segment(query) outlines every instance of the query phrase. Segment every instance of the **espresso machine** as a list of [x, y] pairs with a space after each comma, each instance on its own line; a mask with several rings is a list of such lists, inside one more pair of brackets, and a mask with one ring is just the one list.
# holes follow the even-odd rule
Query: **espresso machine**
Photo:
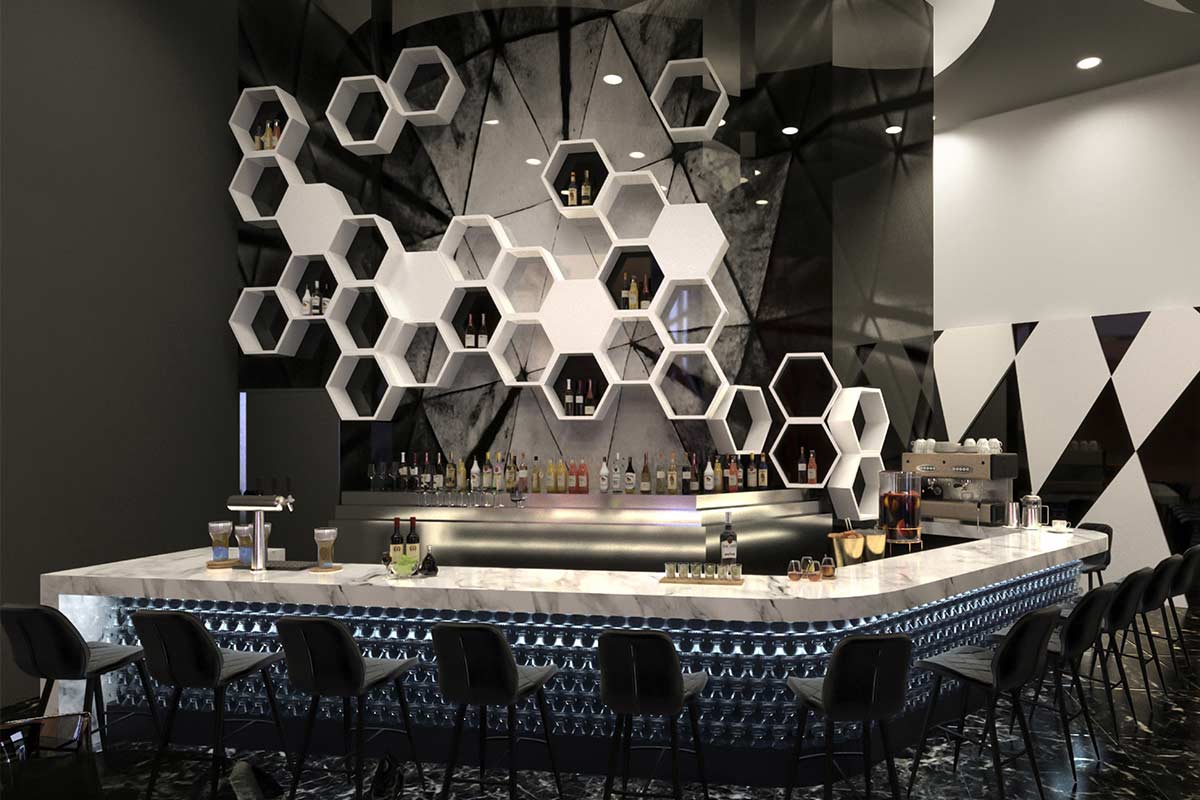
[[1018, 458], [1016, 453], [969, 453], [907, 452], [902, 455], [902, 470], [921, 477], [921, 510], [923, 518], [951, 520], [994, 526], [1004, 525], [1006, 508], [1013, 498], [1013, 479], [1017, 477]]

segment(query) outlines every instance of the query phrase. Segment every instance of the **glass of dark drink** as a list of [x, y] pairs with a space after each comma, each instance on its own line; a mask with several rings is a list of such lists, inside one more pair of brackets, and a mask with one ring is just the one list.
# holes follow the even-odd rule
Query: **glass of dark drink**
[[909, 540], [914, 541], [920, 538], [921, 503], [921, 478], [914, 473], [885, 471], [880, 473], [880, 523], [890, 540]]

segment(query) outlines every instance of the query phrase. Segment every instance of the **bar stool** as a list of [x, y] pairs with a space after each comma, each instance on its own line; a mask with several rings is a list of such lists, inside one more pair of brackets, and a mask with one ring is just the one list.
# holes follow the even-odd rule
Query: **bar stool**
[[615, 793], [621, 795], [635, 794], [640, 797], [663, 797], [667, 796], [628, 791], [628, 779], [632, 749], [664, 750], [660, 747], [631, 747], [633, 716], [653, 715], [667, 717], [670, 740], [673, 797], [677, 800], [683, 797], [680, 777], [678, 716], [686, 708], [689, 714], [694, 751], [685, 751], [695, 755], [704, 796], [707, 800], [708, 793], [700, 731], [697, 699], [708, 682], [707, 672], [683, 673], [674, 643], [666, 633], [652, 630], [604, 631], [598, 641], [601, 699], [616, 715], [604, 792], [605, 800], [614, 794], [613, 784], [619, 752], [623, 754], [622, 788]]
[[870, 798], [872, 762], [870, 744], [873, 723], [878, 722], [893, 799], [899, 800], [900, 791], [888, 734], [888, 721], [903, 709], [907, 691], [912, 645], [910, 637], [904, 634], [852, 635], [840, 640], [831, 654], [825, 678], [788, 678], [787, 684], [799, 701], [798, 715], [799, 727], [786, 787], [785, 800], [790, 800], [795, 783], [810, 709], [824, 717], [825, 743], [824, 798], [832, 798], [835, 758], [833, 734], [835, 722], [861, 722], [865, 793]]
[[259, 671], [264, 682], [266, 693], [281, 746], [286, 754], [286, 742], [270, 675], [270, 666], [284, 658], [282, 653], [251, 653], [219, 648], [200, 620], [188, 613], [177, 611], [137, 611], [132, 616], [132, 622], [144, 648], [150, 672], [158, 682], [173, 688], [160, 743], [156, 753], [150, 779], [151, 792], [156, 778], [160, 759], [168, 746], [176, 714], [184, 688], [213, 689], [214, 715], [212, 739], [212, 762], [210, 770], [210, 796], [216, 799], [221, 767], [225, 761], [223, 738], [226, 686]]
[[1104, 585], [1103, 571], [1111, 566], [1113, 530], [1112, 526], [1102, 523], [1085, 522], [1078, 525], [1077, 529], [1101, 532], [1107, 536], [1107, 546], [1104, 552], [1082, 559], [1080, 572], [1087, 575], [1089, 591], [1093, 588], [1093, 574], [1098, 580], [1099, 585]]
[[1175, 597], [1182, 596], [1193, 589], [1200, 578], [1200, 544], [1196, 544], [1184, 551], [1183, 556], [1183, 562], [1176, 574], [1167, 600], [1176, 631], [1176, 637], [1184, 656], [1185, 661], [1190, 669], [1191, 665], [1190, 656], [1186, 647], [1184, 634], [1174, 601]]
[[[1116, 718], [1112, 692], [1113, 684], [1107, 671], [1107, 663], [1110, 655], [1115, 656], [1117, 669], [1131, 715], [1136, 725], [1137, 719], [1131, 690], [1124, 665], [1124, 658], [1129, 658], [1124, 652], [1131, 628], [1133, 633], [1148, 699], [1152, 700], [1144, 661], [1141, 657], [1142, 651], [1136, 620], [1142, 597], [1153, 572], [1151, 568], [1145, 567], [1129, 574], [1120, 582], [1106, 613], [1102, 627], [1102, 634], [1107, 634], [1107, 643], [1097, 647], [1110, 710], [1113, 716], [1115, 734], [1119, 740], [1119, 724]], [[1090, 674], [1094, 672], [1097, 658], [1094, 654]], [[1121, 645], [1117, 645], [1117, 633], [1122, 635]]]
[[[1165, 697], [1170, 698], [1155, 638], [1166, 638], [1170, 656], [1177, 671], [1179, 667], [1174, 650], [1174, 641], [1167, 623], [1166, 602], [1171, 592], [1175, 577], [1183, 562], [1183, 555], [1175, 554], [1159, 562], [1154, 568], [1139, 605], [1139, 612], [1150, 651], [1150, 658], [1153, 662], [1160, 681], [1162, 691]], [[1164, 627], [1164, 637], [1156, 636], [1151, 630], [1148, 614], [1156, 610], [1160, 612]]]
[[357, 715], [354, 780], [356, 797], [361, 799], [363, 788], [363, 764], [366, 726], [365, 699], [371, 690], [391, 680], [397, 693], [412, 759], [415, 763], [420, 783], [424, 787], [423, 768], [416, 752], [412, 721], [403, 684], [403, 675], [419, 663], [418, 657], [401, 660], [367, 658], [363, 657], [347, 626], [339, 620], [320, 617], [292, 617], [277, 619], [276, 630], [284, 651], [290, 684], [295, 688], [311, 696], [300, 752], [293, 766], [293, 775], [289, 798], [295, 797], [309, 748], [321, 697], [339, 697], [343, 699], [343, 718], [347, 758], [352, 715], [351, 699], [357, 699]]
[[45, 681], [36, 716], [44, 716], [55, 682], [63, 680], [86, 680], [83, 707], [85, 712], [94, 705], [102, 749], [107, 750], [108, 720], [101, 679], [103, 675], [131, 665], [136, 668], [146, 699], [155, 735], [160, 735], [154, 700], [154, 693], [146, 667], [143, 647], [85, 641], [71, 622], [57, 609], [49, 606], [4, 604], [0, 609], [0, 621], [8, 637], [14, 661], [24, 673]]
[[[1013, 625], [1009, 634], [994, 650], [971, 646], [959, 647], [918, 662], [917, 666], [934, 672], [934, 683], [921, 740], [914, 756], [908, 789], [911, 795], [921, 757], [930, 731], [943, 679], [948, 678], [961, 682], [965, 694], [972, 687], [983, 689], [989, 695], [983, 736], [990, 736], [993, 765], [1001, 797], [1005, 797], [1002, 766], [1024, 755], [1029, 759], [1039, 794], [1044, 800], [1044, 792], [1027, 720], [1022, 705], [1021, 690], [1040, 673], [1045, 662], [1048, 642], [1059, 620], [1059, 608], [1047, 607], [1027, 613]], [[1016, 711], [1024, 741], [1024, 749], [1006, 758], [1002, 757], [999, 747], [996, 715], [999, 699], [1008, 697]], [[963, 730], [967, 699], [964, 695], [963, 702], [964, 713], [960, 718], [957, 732], [942, 725], [935, 726], [955, 741], [954, 768], [956, 772], [962, 742], [967, 740]]]
[[[510, 800], [517, 800], [516, 757], [518, 740], [517, 704], [534, 694], [541, 719], [545, 740], [529, 739], [546, 745], [558, 795], [562, 799], [562, 788], [551, 740], [551, 723], [545, 700], [544, 686], [558, 671], [558, 666], [518, 666], [503, 633], [496, 626], [480, 623], [440, 622], [431, 629], [438, 672], [439, 689], [446, 699], [457, 706], [452, 742], [440, 795], [443, 800], [447, 800], [453, 780], [467, 707], [479, 706], [480, 785], [507, 785]], [[486, 741], [505, 737], [487, 737], [487, 710], [489, 706], [507, 706], [508, 716], [509, 772], [507, 784], [485, 781]]]

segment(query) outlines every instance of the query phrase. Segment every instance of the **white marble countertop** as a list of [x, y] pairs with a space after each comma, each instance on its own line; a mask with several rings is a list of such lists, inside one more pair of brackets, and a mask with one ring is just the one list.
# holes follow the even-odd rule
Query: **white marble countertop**
[[41, 578], [42, 602], [57, 606], [59, 595], [92, 595], [470, 610], [759, 621], [814, 621], [837, 620], [892, 613], [1102, 552], [1107, 538], [1092, 531], [1012, 531], [1005, 529], [990, 537], [844, 568], [834, 580], [789, 582], [786, 577], [748, 576], [741, 587], [660, 584], [655, 573], [566, 570], [443, 567], [437, 577], [389, 581], [380, 565], [346, 564], [340, 572], [325, 574], [279, 571], [256, 574], [244, 570], [206, 570], [207, 548], [44, 574]]

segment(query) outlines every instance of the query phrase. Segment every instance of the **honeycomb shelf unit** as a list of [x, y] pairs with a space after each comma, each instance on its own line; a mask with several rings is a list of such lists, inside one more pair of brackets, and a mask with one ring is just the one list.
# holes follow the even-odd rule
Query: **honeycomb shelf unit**
[[[250, 159], [277, 157], [294, 161], [309, 131], [309, 126], [298, 103], [292, 95], [274, 85], [247, 88], [242, 91], [229, 121], [229, 126], [244, 156]], [[275, 115], [275, 107], [287, 118], [281, 129], [279, 144], [268, 150], [257, 150], [253, 141], [253, 131]]]
[[[396, 108], [396, 102], [388, 85], [374, 75], [343, 77], [337, 87], [326, 110], [326, 117], [340, 144], [349, 151], [360, 156], [384, 155], [391, 153], [406, 121]], [[350, 126], [362, 123], [354, 118], [359, 115], [363, 102], [368, 102], [373, 95], [383, 105], [379, 121], [371, 126], [370, 136], [355, 136]]]
[[[772, 421], [769, 405], [762, 387], [746, 385], [728, 385], [725, 390], [713, 414], [707, 421], [709, 431], [719, 452], [742, 455], [765, 452], [767, 439]], [[744, 407], [749, 423], [746, 433], [740, 438], [736, 436], [729, 421], [736, 404], [740, 404]]]
[[877, 453], [859, 452], [844, 455], [828, 478], [826, 489], [837, 518], [864, 521], [879, 519], [879, 505], [880, 473], [885, 469], [882, 459]]
[[540, 321], [534, 318], [503, 317], [486, 345], [497, 371], [505, 385], [516, 387], [539, 387], [554, 355], [553, 346]]
[[822, 352], [788, 353], [782, 359], [769, 385], [769, 390], [781, 414], [789, 421], [800, 421], [823, 420], [833, 406], [834, 401], [842, 387], [827, 358]]
[[380, 362], [373, 354], [357, 355], [342, 354], [336, 361], [326, 385], [326, 389], [341, 419], [345, 421], [386, 421], [392, 419], [404, 393], [395, 376], [390, 381], [385, 371], [385, 362]]
[[243, 157], [235, 173], [228, 190], [244, 222], [264, 227], [279, 227], [278, 215], [289, 187], [303, 184], [303, 179], [295, 165], [289, 160], [275, 153], [267, 153], [258, 157]]
[[595, 218], [601, 214], [594, 203], [569, 205], [564, 201], [572, 172], [576, 174], [577, 188], [582, 185], [586, 173], [590, 176], [593, 202], [614, 170], [604, 150], [596, 139], [578, 139], [557, 141], [541, 175], [542, 182], [549, 196], [562, 216], [573, 219]]
[[668, 202], [663, 189], [654, 173], [647, 170], [628, 172], [611, 172], [597, 196], [595, 206], [599, 217], [606, 221], [614, 240], [647, 239]]
[[294, 356], [312, 319], [289, 315], [287, 306], [280, 296], [279, 290], [273, 287], [252, 287], [243, 289], [229, 319], [229, 325], [243, 353], [254, 356]]
[[535, 314], [541, 311], [547, 294], [555, 283], [565, 279], [557, 262], [550, 252], [541, 247], [510, 247], [503, 250], [489, 274], [487, 280], [499, 302], [500, 310], [507, 314]]
[[[728, 310], [711, 280], [706, 277], [680, 279], [676, 278], [667, 279], [653, 298], [650, 308], [651, 314], [660, 321], [674, 345], [693, 345], [700, 344], [711, 349], [715, 344], [728, 317]], [[697, 332], [702, 333], [702, 342], [693, 341], [693, 335]]]
[[[465, 87], [453, 64], [441, 49], [435, 46], [405, 47], [399, 55], [387, 82], [399, 112], [403, 119], [416, 126], [429, 126], [448, 125], [453, 118], [465, 94]], [[439, 67], [443, 74], [445, 82], [435, 103], [429, 108], [416, 108], [407, 96], [418, 70], [429, 66]]]
[[514, 246], [508, 233], [498, 221], [489, 215], [460, 215], [452, 218], [437, 248], [437, 252], [447, 259], [453, 267], [453, 277], [460, 281], [487, 278], [505, 250]]
[[[768, 452], [777, 474], [788, 488], [825, 489], [843, 457], [823, 419], [805, 421], [786, 421]], [[817, 456], [818, 482], [809, 482], [806, 476], [801, 476], [799, 465], [802, 453], [815, 452]]]
[[[729, 107], [728, 94], [707, 58], [691, 58], [668, 61], [650, 95], [650, 101], [672, 141], [679, 143], [700, 142], [712, 139]], [[663, 109], [674, 83], [680, 79], [699, 78], [718, 95], [703, 124], [677, 126], [672, 124]]]
[[875, 388], [859, 387], [847, 387], [840, 391], [826, 418], [830, 430], [843, 453], [879, 453], [883, 446], [889, 424], [889, 418], [881, 391]]
[[[588, 423], [604, 419], [615, 405], [617, 383], [616, 376], [607, 360], [588, 352], [556, 352], [551, 358], [541, 385], [546, 401], [559, 421]], [[594, 413], [590, 415], [580, 413], [568, 415], [563, 400], [566, 393], [568, 380], [581, 382], [586, 379], [593, 392], [593, 399], [596, 405]], [[586, 390], [576, 382], [572, 387], [576, 394], [586, 398]]]
[[671, 420], [707, 420], [712, 416], [728, 386], [728, 380], [711, 351], [704, 345], [671, 345], [658, 361], [649, 379], [650, 386], [667, 418]]

